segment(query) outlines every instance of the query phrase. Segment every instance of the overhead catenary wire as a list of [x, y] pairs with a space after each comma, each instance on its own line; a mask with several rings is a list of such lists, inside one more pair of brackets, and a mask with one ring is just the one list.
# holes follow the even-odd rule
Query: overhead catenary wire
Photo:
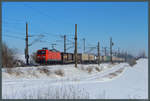
[[8, 35], [12, 35], [12, 32], [14, 36], [15, 35], [19, 36], [17, 35], [21, 36], [25, 34], [24, 32], [14, 31], [10, 30], [6, 29], [8, 30], [3, 30], [4, 34], [2, 35], [5, 35], [5, 33], [11, 33]]
[[25, 36], [24, 38], [22, 37], [15, 36], [13, 35], [6, 34], [3, 36], [10, 37], [18, 39], [17, 38], [24, 40], [25, 40]]
[[[7, 32], [13, 32], [14, 35], [14, 33], [20, 35], [25, 35], [25, 32], [24, 32], [20, 30], [19, 31], [17, 27], [16, 29], [18, 30], [15, 30], [12, 28], [13, 29], [9, 28], [10, 29], [7, 28], [2, 31]], [[41, 35], [39, 36], [44, 36], [43, 33], [37, 32], [39, 33], [35, 32], [29, 32], [29, 37], [33, 37], [37, 36]], [[20, 33], [22, 34], [19, 34]]]
[[24, 38], [14, 36], [8, 35], [4, 35], [4, 37], [13, 38], [14, 39], [25, 40]]
[[[40, 9], [35, 8], [26, 4], [23, 4], [25, 7], [29, 7], [31, 11], [31, 9], [40, 14], [40, 15], [43, 15], [49, 18], [55, 20], [55, 23], [57, 23], [60, 24], [60, 21], [58, 21], [58, 19], [55, 18], [42, 11]], [[63, 21], [61, 20], [63, 23], [65, 23], [65, 24], [72, 24], [73, 25], [73, 23], [67, 21]], [[52, 22], [49, 20], [48, 21]], [[58, 21], [58, 22], [57, 21]]]

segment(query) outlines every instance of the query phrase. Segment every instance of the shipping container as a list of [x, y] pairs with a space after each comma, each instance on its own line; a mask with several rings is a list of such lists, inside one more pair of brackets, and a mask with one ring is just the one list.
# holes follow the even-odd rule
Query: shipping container
[[82, 59], [83, 63], [84, 61], [88, 61], [88, 54], [82, 54]]
[[73, 53], [67, 53], [68, 57], [68, 60], [73, 60]]
[[116, 61], [117, 59], [117, 58], [113, 56], [112, 59], [112, 61]]
[[110, 56], [104, 56], [104, 61], [106, 62], [110, 61]]
[[104, 61], [104, 56], [100, 56], [100, 61]]
[[95, 57], [94, 55], [90, 54], [89, 55], [89, 59], [87, 60], [92, 61], [94, 61]]
[[67, 54], [65, 53], [61, 53], [61, 57], [62, 61], [67, 61]]
[[72, 63], [74, 61], [73, 54], [74, 53], [63, 53], [62, 51], [61, 55], [63, 64], [64, 63]]

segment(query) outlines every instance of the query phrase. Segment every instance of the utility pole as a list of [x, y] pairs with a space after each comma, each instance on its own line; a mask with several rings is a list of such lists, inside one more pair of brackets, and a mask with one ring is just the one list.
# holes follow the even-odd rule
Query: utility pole
[[98, 41], [98, 47], [97, 45], [98, 53], [98, 65], [100, 65], [100, 45]]
[[118, 48], [118, 58], [120, 55], [120, 48]]
[[125, 53], [125, 62], [127, 62], [127, 50]]
[[64, 35], [64, 53], [66, 53], [66, 35]]
[[110, 62], [113, 63], [112, 58], [112, 46], [114, 45], [112, 41], [112, 36], [110, 39]]
[[113, 51], [114, 56], [116, 56], [116, 51], [114, 49], [114, 53]]
[[75, 60], [75, 66], [77, 69], [77, 61], [78, 63], [77, 58], [77, 24], [75, 24], [75, 48], [74, 52]]
[[104, 47], [104, 52], [106, 57], [106, 47]]
[[26, 63], [28, 66], [29, 62], [29, 58], [28, 47], [28, 23], [26, 21], [26, 44], [25, 53]]
[[85, 54], [85, 38], [83, 38], [83, 40], [84, 52]]

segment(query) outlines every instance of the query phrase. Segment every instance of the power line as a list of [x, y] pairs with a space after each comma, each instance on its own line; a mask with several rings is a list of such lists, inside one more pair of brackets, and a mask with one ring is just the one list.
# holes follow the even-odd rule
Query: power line
[[4, 36], [17, 39], [25, 40], [25, 38], [23, 38], [16, 36], [9, 35], [5, 34]]
[[[20, 37], [12, 35], [4, 34], [4, 36], [12, 38], [17, 39], [25, 40], [25, 38]], [[37, 42], [41, 42], [40, 37], [41, 39], [40, 35], [39, 37], [32, 41], [29, 45], [30, 46], [31, 46], [35, 43]]]
[[[45, 15], [47, 17], [56, 21], [58, 21], [59, 20], [45, 13], [43, 11], [40, 10], [31, 6], [29, 6], [30, 5], [24, 4], [25, 7], [28, 7], [39, 13], [40, 15]], [[67, 24], [74, 24], [70, 22], [65, 22], [63, 20], [61, 20], [63, 22]], [[55, 22], [58, 23], [58, 22]], [[59, 22], [60, 22], [60, 21]], [[59, 23], [60, 24], [60, 23]]]
[[[17, 31], [14, 31], [6, 29], [5, 31], [4, 29], [4, 32], [8, 32], [19, 35], [25, 34], [25, 33]], [[20, 33], [22, 34], [19, 34]]]
[[[3, 31], [8, 32], [15, 34], [23, 36], [21, 35], [24, 34], [25, 36], [25, 33], [23, 32], [18, 31], [14, 30], [12, 30], [8, 29], [10, 30], [6, 29]], [[44, 35], [39, 33], [37, 34], [29, 33], [28, 37], [40, 37], [38, 36], [43, 37], [46, 35]], [[20, 32], [21, 34], [19, 34]], [[13, 31], [14, 31], [14, 32], [13, 33]]]

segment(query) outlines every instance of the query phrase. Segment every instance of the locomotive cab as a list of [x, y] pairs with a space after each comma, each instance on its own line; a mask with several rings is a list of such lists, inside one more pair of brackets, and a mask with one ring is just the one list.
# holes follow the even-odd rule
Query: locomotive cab
[[48, 51], [44, 50], [39, 50], [38, 49], [37, 54], [36, 60], [37, 59], [36, 61], [40, 63], [45, 63], [46, 61], [46, 52]]

